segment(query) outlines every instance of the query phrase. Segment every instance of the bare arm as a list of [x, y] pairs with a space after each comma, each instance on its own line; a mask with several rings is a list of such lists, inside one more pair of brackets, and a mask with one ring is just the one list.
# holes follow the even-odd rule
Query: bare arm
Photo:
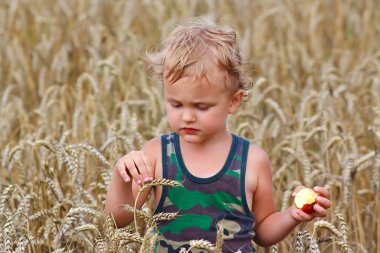
[[[328, 191], [321, 187], [314, 187], [314, 190], [320, 195], [317, 198], [317, 203], [314, 207], [314, 213], [308, 214], [298, 209], [293, 205], [287, 209], [281, 212], [276, 211], [275, 207], [271, 169], [270, 163], [267, 154], [262, 149], [255, 147], [251, 147], [248, 159], [248, 166], [252, 167], [256, 170], [255, 174], [257, 177], [257, 183], [254, 191], [252, 209], [256, 219], [256, 225], [254, 229], [256, 233], [254, 240], [258, 245], [266, 247], [275, 244], [283, 239], [301, 222], [309, 221], [316, 217], [324, 217], [326, 214], [326, 209], [331, 206], [330, 201], [327, 199], [328, 195]], [[301, 187], [297, 187], [296, 191], [300, 189]]]
[[[157, 154], [160, 150], [160, 138], [155, 138], [146, 143], [141, 151], [132, 151], [118, 160], [115, 167], [112, 179], [107, 192], [105, 204], [105, 212], [113, 214], [117, 227], [124, 227], [133, 221], [133, 215], [127, 212], [123, 209], [123, 205], [127, 204], [134, 206], [139, 187], [145, 182], [150, 182], [153, 178]], [[150, 191], [147, 190], [140, 194], [137, 204], [137, 208], [140, 208], [146, 200], [149, 195]]]

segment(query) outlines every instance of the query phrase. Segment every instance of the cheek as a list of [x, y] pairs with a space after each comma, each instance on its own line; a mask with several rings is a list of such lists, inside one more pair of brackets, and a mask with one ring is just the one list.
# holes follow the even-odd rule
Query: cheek
[[173, 110], [169, 108], [166, 108], [166, 114], [168, 122], [171, 128], [175, 127], [177, 125], [178, 121], [178, 117], [176, 111]]
[[210, 127], [217, 129], [223, 127], [225, 127], [228, 115], [225, 111], [214, 114], [214, 115], [208, 117], [214, 120], [208, 120], [208, 123]]
[[218, 128], [218, 126], [222, 125], [225, 120], [225, 115], [219, 112], [214, 113], [214, 112], [212, 113], [202, 114], [198, 115], [198, 122], [200, 122], [203, 126], [208, 127], [214, 129], [214, 128]]

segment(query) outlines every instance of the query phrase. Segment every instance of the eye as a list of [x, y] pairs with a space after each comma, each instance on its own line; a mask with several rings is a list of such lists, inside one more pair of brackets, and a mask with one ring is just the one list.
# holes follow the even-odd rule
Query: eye
[[205, 111], [209, 109], [211, 107], [208, 105], [199, 104], [201, 105], [197, 105], [197, 108], [200, 110]]
[[182, 106], [180, 103], [172, 102], [171, 105], [173, 108], [178, 108]]

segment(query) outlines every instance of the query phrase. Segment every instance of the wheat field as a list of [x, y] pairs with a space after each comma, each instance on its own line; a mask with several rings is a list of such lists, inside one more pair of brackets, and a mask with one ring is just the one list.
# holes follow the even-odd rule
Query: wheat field
[[[240, 110], [228, 122], [230, 130], [247, 138], [267, 151], [271, 159], [276, 203], [279, 211], [291, 205], [291, 191], [297, 185], [321, 185], [329, 188], [332, 204], [327, 217], [299, 225], [286, 239], [270, 248], [257, 248], [257, 252], [380, 252], [380, 9], [380, 2], [376, 0], [322, 0], [310, 1], [292, 0], [228, 1], [196, 0], [192, 1], [138, 0], [33, 0], [0, 0], [0, 252], [152, 252], [151, 245], [156, 239], [155, 224], [159, 219], [174, 219], [176, 214], [160, 214], [153, 217], [151, 201], [141, 211], [126, 205], [125, 210], [136, 213], [136, 223], [122, 229], [115, 229], [112, 219], [103, 214], [105, 194], [117, 159], [131, 150], [139, 149], [146, 140], [169, 131], [163, 107], [161, 86], [147, 75], [143, 57], [146, 50], [154, 50], [176, 24], [191, 17], [205, 15], [236, 30], [254, 89]], [[222, 239], [219, 233], [216, 245], [201, 240], [193, 242], [193, 248], [202, 248], [207, 252], [219, 252]], [[173, 184], [159, 179], [156, 184]]]

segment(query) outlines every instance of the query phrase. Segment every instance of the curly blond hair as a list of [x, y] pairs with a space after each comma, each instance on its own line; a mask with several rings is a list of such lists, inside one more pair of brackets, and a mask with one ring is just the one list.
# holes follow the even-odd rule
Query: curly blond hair
[[248, 91], [252, 86], [251, 82], [247, 81], [243, 67], [243, 62], [235, 31], [228, 27], [223, 27], [214, 23], [205, 17], [190, 20], [177, 26], [163, 43], [160, 51], [151, 53], [147, 53], [146, 57], [149, 73], [154, 77], [160, 80], [166, 79], [169, 83], [173, 83], [182, 77], [187, 73], [195, 74], [198, 78], [205, 76], [207, 72], [212, 70], [216, 66], [221, 70], [226, 72], [226, 77], [225, 84], [234, 90], [241, 90]]

